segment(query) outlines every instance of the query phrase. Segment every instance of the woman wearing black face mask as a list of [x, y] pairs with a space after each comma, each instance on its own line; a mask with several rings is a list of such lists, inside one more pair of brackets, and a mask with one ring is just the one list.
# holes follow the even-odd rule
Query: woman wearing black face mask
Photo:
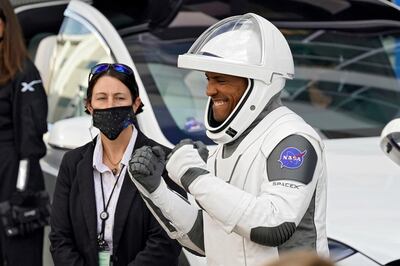
[[[143, 110], [133, 72], [128, 66], [121, 64], [99, 64], [92, 68], [89, 78], [86, 108], [92, 116], [94, 126], [100, 129], [100, 133], [92, 142], [65, 154], [60, 167], [53, 199], [50, 236], [52, 254], [55, 265], [177, 265], [180, 248], [179, 244], [168, 237], [147, 208], [136, 188], [128, 178], [127, 165], [133, 151], [145, 145], [152, 146], [160, 145], [142, 134], [138, 129], [135, 116]], [[166, 177], [166, 182], [175, 190], [184, 195], [183, 191]], [[163, 152], [169, 153], [169, 149], [165, 148]]]

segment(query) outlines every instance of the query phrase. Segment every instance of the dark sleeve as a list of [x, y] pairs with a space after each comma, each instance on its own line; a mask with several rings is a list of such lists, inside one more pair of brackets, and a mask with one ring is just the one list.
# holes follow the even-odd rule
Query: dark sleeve
[[71, 181], [70, 177], [71, 173], [68, 168], [68, 163], [69, 152], [63, 158], [58, 175], [54, 194], [53, 198], [50, 222], [51, 230], [49, 235], [50, 243], [50, 250], [55, 265], [74, 265], [76, 266], [85, 265], [84, 260], [80, 255], [75, 246], [71, 222], [69, 215], [69, 202], [71, 185]]
[[155, 218], [149, 212], [149, 221], [147, 235], [147, 239], [145, 248], [137, 254], [135, 260], [128, 264], [131, 266], [155, 266], [164, 265], [173, 266], [178, 265], [178, 258], [181, 251], [181, 247], [179, 243], [175, 240], [170, 239], [169, 237], [159, 224]]
[[[178, 193], [182, 196], [187, 199], [187, 194], [185, 190], [178, 185], [170, 178], [168, 173], [166, 169], [164, 167], [164, 171], [162, 175], [162, 176], [168, 187], [172, 190]], [[154, 146], [161, 146], [167, 158], [168, 155], [171, 151], [171, 149], [155, 142], [151, 140], [150, 141], [151, 145]]]
[[167, 171], [165, 170], [163, 174], [163, 178], [169, 188], [174, 191], [178, 193], [183, 197], [186, 199], [187, 199], [187, 194], [185, 190], [178, 185], [173, 181], [172, 180], [169, 176]]
[[17, 110], [18, 117], [15, 121], [18, 123], [19, 149], [21, 159], [33, 157], [36, 158], [40, 158], [44, 156], [46, 152], [46, 148], [43, 139], [43, 134], [47, 132], [47, 113], [48, 111], [47, 98], [39, 72], [31, 61], [27, 61], [23, 72], [18, 77], [15, 84], [16, 94], [18, 98]]

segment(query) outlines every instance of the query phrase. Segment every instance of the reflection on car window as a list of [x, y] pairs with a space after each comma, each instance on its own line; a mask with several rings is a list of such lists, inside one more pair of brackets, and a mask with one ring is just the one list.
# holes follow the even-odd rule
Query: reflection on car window
[[[335, 138], [377, 136], [388, 121], [400, 115], [399, 109], [400, 95], [399, 83], [394, 66], [396, 49], [398, 49], [397, 34], [345, 32], [338, 30], [281, 29], [289, 41], [295, 61], [295, 79], [287, 81], [282, 96], [283, 102], [300, 115], [327, 138]], [[145, 32], [139, 36], [125, 38], [125, 43], [130, 51], [149, 96], [159, 123], [165, 135], [172, 143], [177, 143], [180, 139], [188, 137], [212, 143], [206, 136], [203, 123], [205, 106], [207, 99], [205, 95], [206, 82], [203, 72], [183, 70], [176, 67], [178, 54], [186, 53], [195, 38], [170, 37], [175, 35], [171, 31], [166, 39]]]
[[[187, 51], [194, 39], [186, 40], [169, 40], [164, 43], [150, 33], [144, 33], [139, 35], [124, 39], [130, 53], [141, 78], [153, 108], [158, 123], [164, 134], [170, 142], [176, 144], [182, 139], [189, 138], [196, 140], [200, 140], [208, 144], [212, 144], [212, 141], [205, 135], [204, 116], [204, 111], [207, 100], [205, 93], [206, 83], [206, 79], [204, 73], [196, 71], [191, 71], [177, 68], [177, 56]], [[168, 39], [175, 35], [168, 34]]]
[[396, 49], [399, 45], [392, 35], [348, 33], [338, 31], [316, 30], [282, 30], [286, 33], [295, 61], [296, 80], [287, 81], [283, 100], [286, 104], [299, 113], [313, 126], [317, 128], [329, 138], [351, 137], [358, 136], [374, 136], [378, 135], [386, 123], [400, 114], [399, 106], [400, 96], [399, 83], [393, 64]]
[[84, 110], [84, 99], [86, 95], [87, 84], [87, 80], [90, 68], [99, 62], [113, 62], [110, 51], [98, 34], [92, 31], [85, 25], [71, 18], [66, 17], [63, 22], [61, 29], [57, 37], [57, 44], [55, 49], [50, 71], [50, 76], [48, 96], [49, 106], [49, 114], [48, 121], [52, 123], [62, 119], [85, 115]]
[[192, 133], [205, 130], [204, 126], [202, 122], [204, 113], [204, 107], [206, 104], [206, 97], [204, 97], [204, 89], [206, 86], [206, 81], [204, 77], [200, 72], [194, 71], [176, 71], [176, 66], [168, 66], [160, 64], [154, 64], [150, 63], [148, 66], [150, 72], [153, 77], [160, 94], [168, 110], [171, 114], [174, 121], [180, 129]]

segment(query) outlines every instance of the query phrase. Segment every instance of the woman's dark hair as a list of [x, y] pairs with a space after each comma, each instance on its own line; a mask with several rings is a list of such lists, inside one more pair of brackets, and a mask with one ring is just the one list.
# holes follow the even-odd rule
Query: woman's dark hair
[[[129, 90], [131, 94], [133, 103], [135, 100], [139, 95], [138, 87], [135, 78], [133, 74], [129, 75], [115, 71], [111, 66], [108, 70], [95, 75], [89, 80], [89, 82], [86, 95], [86, 105], [91, 102], [92, 97], [93, 89], [100, 77], [106, 76], [110, 76], [115, 78], [122, 82]], [[140, 114], [143, 110], [143, 104], [141, 104], [138, 109], [137, 109], [135, 114]], [[85, 112], [89, 114], [89, 112], [86, 107]]]
[[0, 85], [4, 84], [8, 81], [13, 78], [18, 71], [22, 71], [23, 67], [24, 60], [28, 55], [21, 29], [18, 19], [14, 12], [14, 10], [9, 1], [10, 0], [0, 0], [0, 17], [5, 25], [4, 26], [3, 40], [0, 43]]

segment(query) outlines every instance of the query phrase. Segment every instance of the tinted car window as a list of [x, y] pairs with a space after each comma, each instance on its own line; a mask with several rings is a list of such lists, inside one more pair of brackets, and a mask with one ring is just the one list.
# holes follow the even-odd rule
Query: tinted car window
[[381, 33], [368, 34], [364, 33], [352, 33], [335, 30], [291, 30], [283, 29], [291, 47], [295, 63], [296, 79], [287, 81], [283, 97], [283, 101], [302, 116], [313, 126], [330, 138], [365, 136], [375, 136], [379, 134], [385, 124], [399, 114], [399, 104], [400, 96], [399, 83], [393, 63], [395, 58], [398, 45], [394, 34], [388, 35]]
[[204, 113], [204, 109], [207, 99], [204, 93], [204, 89], [206, 85], [205, 77], [203, 73], [179, 69], [176, 67], [178, 55], [186, 52], [189, 48], [193, 39], [168, 39], [164, 41], [151, 33], [145, 33], [124, 39], [133, 60], [148, 94], [158, 122], [164, 134], [172, 143], [176, 143], [185, 138], [190, 138], [202, 141], [211, 144], [212, 142], [205, 136], [205, 128], [203, 123]]

